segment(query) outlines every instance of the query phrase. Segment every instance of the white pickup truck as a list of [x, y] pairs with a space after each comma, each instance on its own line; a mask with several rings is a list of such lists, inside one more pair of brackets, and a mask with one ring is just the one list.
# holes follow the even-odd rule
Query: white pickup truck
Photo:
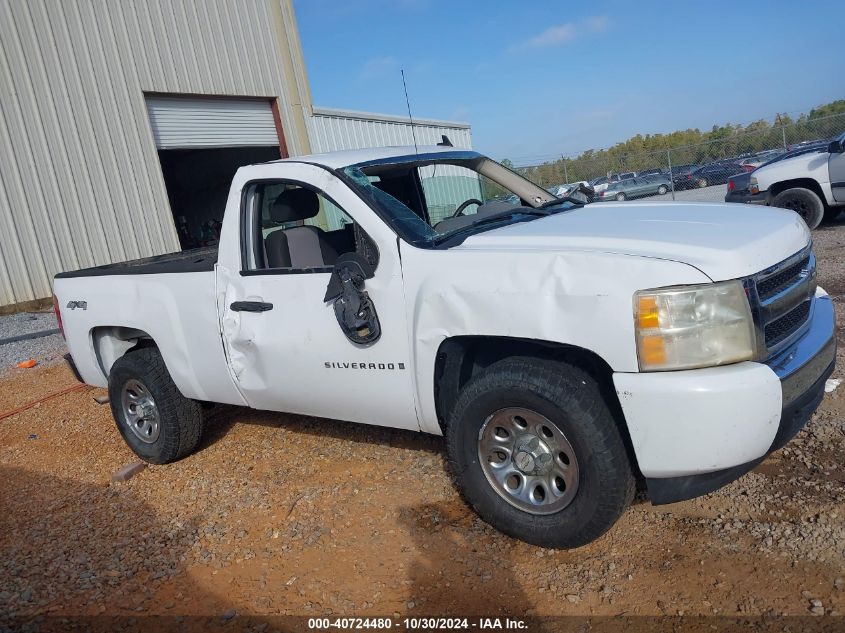
[[[653, 503], [674, 502], [707, 493], [741, 476], [790, 439], [806, 423], [821, 400], [836, 357], [832, 300], [818, 286], [809, 229], [793, 211], [755, 206], [739, 216], [726, 204], [616, 203], [586, 206], [578, 197], [560, 199], [479, 153], [439, 147], [375, 149], [299, 157], [240, 168], [228, 198], [219, 249], [190, 252], [60, 274], [55, 279], [56, 304], [76, 372], [85, 383], [108, 388], [114, 419], [127, 444], [144, 460], [164, 464], [187, 456], [199, 446], [207, 404], [224, 403], [446, 435], [449, 465], [459, 490], [481, 517], [505, 533], [545, 547], [575, 547], [596, 539], [618, 520], [642, 480]], [[501, 201], [513, 193], [518, 203]]]
[[781, 157], [759, 167], [751, 173], [734, 176], [729, 179], [725, 201], [782, 207], [796, 211], [811, 229], [815, 229], [822, 221], [834, 219], [845, 207], [845, 132], [827, 145], [817, 149], [806, 151], [798, 150], [794, 156]]

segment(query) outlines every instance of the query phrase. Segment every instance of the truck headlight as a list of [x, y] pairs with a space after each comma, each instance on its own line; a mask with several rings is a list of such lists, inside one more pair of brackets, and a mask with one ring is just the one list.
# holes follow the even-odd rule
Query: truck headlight
[[637, 292], [634, 297], [634, 314], [639, 367], [641, 371], [676, 370], [713, 366], [748, 360], [754, 356], [756, 344], [754, 327], [749, 304], [742, 284], [738, 280], [718, 283], [642, 291]]

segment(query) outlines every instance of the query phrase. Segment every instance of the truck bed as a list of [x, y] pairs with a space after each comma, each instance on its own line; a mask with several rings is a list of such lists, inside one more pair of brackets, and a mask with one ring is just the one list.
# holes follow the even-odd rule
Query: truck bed
[[100, 266], [59, 273], [54, 278], [66, 278], [99, 276], [203, 272], [213, 271], [218, 255], [218, 250], [217, 246], [194, 249]]

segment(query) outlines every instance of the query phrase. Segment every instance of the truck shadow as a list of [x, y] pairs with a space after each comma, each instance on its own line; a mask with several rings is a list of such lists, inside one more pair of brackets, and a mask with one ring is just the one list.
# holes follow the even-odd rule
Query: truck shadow
[[539, 550], [500, 535], [493, 549], [482, 544], [491, 542], [486, 538], [479, 538], [481, 532], [492, 530], [473, 515], [470, 510], [447, 504], [427, 503], [418, 506], [404, 507], [400, 513], [399, 524], [404, 527], [411, 538], [417, 555], [407, 570], [409, 597], [404, 615], [411, 617], [427, 616], [462, 617], [480, 616], [493, 618], [524, 617], [527, 605], [534, 604], [525, 593], [512, 565], [512, 557]]
[[445, 449], [442, 437], [414, 431], [292, 414], [253, 410], [248, 408], [229, 405], [216, 405], [206, 413], [206, 425], [199, 451], [207, 448], [222, 440], [231, 430], [234, 425], [239, 423], [274, 428], [283, 428], [290, 431], [322, 438], [328, 437], [352, 442], [436, 453], [443, 453]]
[[[207, 412], [206, 425], [199, 451], [204, 450], [223, 440], [236, 424], [253, 425], [296, 432], [322, 439], [327, 437], [350, 442], [425, 452], [440, 456], [443, 468], [447, 469], [444, 437], [414, 431], [292, 414], [270, 412], [229, 405], [216, 405]], [[632, 506], [650, 503], [645, 481], [640, 475], [636, 478], [636, 494], [632, 501]]]
[[819, 232], [836, 231], [840, 227], [845, 224], [845, 213], [841, 213], [833, 219], [824, 222], [818, 227], [813, 231]]

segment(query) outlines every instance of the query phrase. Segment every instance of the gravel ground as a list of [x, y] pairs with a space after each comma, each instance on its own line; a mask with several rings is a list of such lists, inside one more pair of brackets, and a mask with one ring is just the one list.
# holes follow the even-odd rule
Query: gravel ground
[[[49, 336], [37, 338], [0, 345], [0, 377], [19, 362], [31, 359], [35, 359], [41, 365], [49, 365], [59, 361], [67, 351], [64, 340], [59, 333]], [[52, 311], [46, 312], [23, 313], [4, 316], [0, 316], [0, 340], [25, 334], [55, 329], [59, 326]]]
[[[725, 197], [727, 190], [727, 186], [723, 184], [721, 185], [715, 185], [703, 188], [698, 188], [686, 190], [677, 190], [675, 193], [675, 200], [679, 201], [698, 202], [717, 202], [721, 203], [725, 202]], [[660, 197], [672, 202], [672, 196], [670, 192], [669, 194]]]
[[[442, 439], [389, 429], [225, 407], [213, 411], [200, 451], [174, 465], [148, 467], [126, 483], [110, 482], [112, 472], [135, 460], [112, 423], [109, 408], [92, 401], [102, 390], [83, 388], [0, 421], [0, 630], [5, 615], [166, 615], [217, 614], [223, 621], [245, 615], [447, 615], [644, 615], [805, 616], [796, 630], [806, 629], [813, 615], [837, 616], [845, 611], [845, 387], [829, 392], [812, 422], [795, 440], [742, 479], [704, 498], [656, 508], [639, 498], [613, 530], [593, 544], [573, 551], [548, 551], [507, 538], [482, 522], [462, 503], [445, 472]], [[0, 382], [0, 413], [75, 384], [65, 366], [57, 365], [26, 370], [12, 369]], [[815, 232], [821, 284], [833, 295], [840, 323], [845, 323], [845, 221]], [[843, 378], [842, 344], [835, 378]]]

